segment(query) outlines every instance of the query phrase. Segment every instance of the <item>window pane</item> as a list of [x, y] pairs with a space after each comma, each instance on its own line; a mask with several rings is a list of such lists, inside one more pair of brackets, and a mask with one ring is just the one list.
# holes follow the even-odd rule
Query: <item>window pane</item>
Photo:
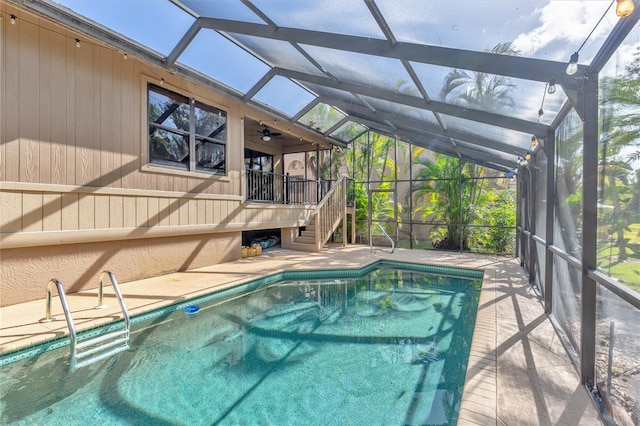
[[226, 112], [220, 110], [214, 107], [208, 106], [197, 102], [194, 109], [196, 130], [195, 130], [196, 134], [210, 138], [226, 141]]
[[196, 138], [196, 169], [209, 171], [218, 174], [224, 174], [225, 170], [225, 147], [226, 146], [199, 138]]
[[149, 157], [151, 163], [183, 169], [188, 169], [188, 159], [189, 147], [188, 136], [182, 135], [165, 130], [156, 128], [152, 132], [149, 137]]
[[188, 98], [169, 91], [166, 91], [152, 86], [149, 92], [148, 117], [150, 124], [158, 124], [167, 127], [183, 130], [188, 132], [189, 128], [189, 120], [190, 108], [188, 104]]

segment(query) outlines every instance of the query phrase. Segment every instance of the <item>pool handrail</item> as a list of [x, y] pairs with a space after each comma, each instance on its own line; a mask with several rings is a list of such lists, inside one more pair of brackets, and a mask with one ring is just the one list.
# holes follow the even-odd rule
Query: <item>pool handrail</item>
[[395, 249], [395, 244], [393, 240], [388, 234], [382, 226], [378, 223], [377, 224], [377, 225], [382, 232], [390, 242], [392, 247], [390, 253], [391, 254], [393, 254]]
[[47, 284], [46, 290], [45, 311], [45, 317], [39, 321], [43, 323], [56, 321], [56, 318], [51, 316], [51, 309], [52, 291], [54, 286], [56, 287], [62, 306], [69, 330], [71, 346], [72, 357], [75, 357], [75, 353], [76, 341], [77, 341], [75, 327], [68, 306], [63, 286], [59, 280], [52, 278]]
[[114, 275], [111, 271], [103, 270], [99, 277], [98, 300], [98, 305], [93, 309], [101, 309], [107, 306], [103, 302], [103, 298], [104, 290], [103, 283], [105, 276], [108, 276], [110, 280], [115, 293], [121, 308], [123, 315], [124, 325], [127, 330], [130, 328], [130, 319], [121, 293], [118, 286], [117, 281]]

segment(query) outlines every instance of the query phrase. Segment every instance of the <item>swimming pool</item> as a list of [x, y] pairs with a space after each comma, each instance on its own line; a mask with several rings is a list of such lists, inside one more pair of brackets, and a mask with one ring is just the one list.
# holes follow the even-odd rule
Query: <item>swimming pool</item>
[[[131, 349], [112, 359], [71, 372], [68, 367], [68, 347], [49, 352], [0, 368], [1, 420], [3, 424], [423, 424], [456, 424], [478, 303], [481, 273], [456, 273], [449, 269], [437, 275], [418, 267], [399, 268], [380, 263], [378, 268], [366, 268], [364, 275], [356, 271], [309, 272], [279, 275], [133, 318]], [[183, 307], [197, 305], [201, 308], [196, 315], [186, 315]]]

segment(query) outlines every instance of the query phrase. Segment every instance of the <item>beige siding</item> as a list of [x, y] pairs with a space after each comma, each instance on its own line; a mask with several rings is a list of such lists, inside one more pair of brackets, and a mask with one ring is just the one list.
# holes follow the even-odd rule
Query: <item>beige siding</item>
[[[27, 12], [14, 4], [1, 2], [2, 15], [15, 14], [20, 18], [15, 26], [1, 22], [0, 91], [0, 255], [3, 259], [2, 284], [17, 289], [33, 275], [38, 277], [31, 285], [39, 290], [45, 285], [53, 264], [76, 289], [83, 288], [116, 257], [129, 269], [122, 275], [128, 279], [150, 276], [210, 262], [230, 260], [239, 257], [242, 231], [299, 226], [309, 217], [309, 207], [252, 205], [243, 203], [244, 167], [243, 115], [256, 115], [251, 108], [131, 57], [125, 60], [122, 53]], [[227, 177], [216, 177], [147, 167], [146, 87], [148, 82], [157, 82], [163, 77], [167, 87], [228, 111]], [[165, 263], [141, 264], [147, 253], [156, 253], [160, 259], [171, 258]], [[181, 243], [184, 250], [175, 252], [162, 244]], [[272, 145], [254, 147], [278, 156]], [[36, 291], [27, 298], [44, 297]], [[75, 37], [81, 39], [81, 48], [75, 45]], [[202, 251], [197, 256], [191, 250]]]
[[[84, 36], [75, 34], [3, 3], [9, 13], [24, 14], [18, 25], [3, 25], [2, 50], [12, 60], [3, 62], [2, 85], [2, 164], [1, 177], [3, 181], [174, 191], [210, 194], [240, 195], [240, 186], [236, 183], [242, 164], [240, 105], [236, 105], [217, 94], [197, 88], [198, 97], [229, 111], [229, 179], [204, 179], [170, 173], [152, 173], [143, 170], [141, 150], [145, 143], [146, 80], [157, 80], [162, 70], [154, 70], [132, 57], [125, 61], [122, 54]], [[164, 79], [179, 91], [194, 87], [167, 73]], [[81, 38], [81, 48], [75, 46], [74, 37]]]

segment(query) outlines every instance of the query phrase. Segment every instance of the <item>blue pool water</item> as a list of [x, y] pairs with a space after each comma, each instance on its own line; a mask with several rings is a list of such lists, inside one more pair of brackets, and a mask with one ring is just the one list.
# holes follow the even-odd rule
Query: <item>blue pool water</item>
[[310, 279], [263, 284], [257, 287], [245, 286], [245, 293], [223, 292], [197, 304], [200, 310], [186, 314], [182, 306], [157, 312], [132, 326], [131, 349], [109, 360], [73, 371], [69, 370], [68, 346], [0, 368], [0, 420], [2, 424], [47, 425], [214, 425], [218, 424], [265, 425], [353, 425], [456, 424], [479, 297], [480, 280], [382, 267], [356, 277]]

